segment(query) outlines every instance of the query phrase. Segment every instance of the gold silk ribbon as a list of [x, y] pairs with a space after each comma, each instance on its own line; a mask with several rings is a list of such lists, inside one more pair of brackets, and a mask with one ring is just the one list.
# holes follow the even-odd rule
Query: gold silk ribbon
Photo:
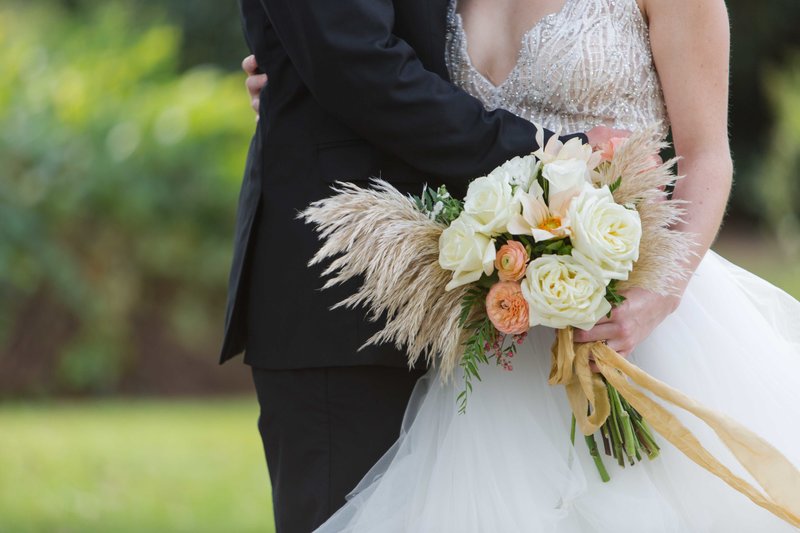
[[[552, 363], [549, 381], [551, 385], [564, 384], [576, 420], [584, 435], [591, 435], [601, 427], [610, 413], [610, 405], [602, 378], [590, 370], [589, 361], [592, 356], [601, 373], [656, 431], [694, 462], [721, 479], [754, 502], [796, 527], [800, 527], [800, 471], [774, 447], [756, 434], [732, 419], [700, 404], [686, 395], [649, 375], [602, 342], [574, 344], [572, 327], [557, 331], [557, 337], [552, 349]], [[706, 449], [689, 429], [680, 422], [672, 413], [646, 395], [643, 389], [694, 415], [710, 427], [760, 486], [762, 491], [733, 473]], [[631, 381], [641, 388], [633, 386]]]

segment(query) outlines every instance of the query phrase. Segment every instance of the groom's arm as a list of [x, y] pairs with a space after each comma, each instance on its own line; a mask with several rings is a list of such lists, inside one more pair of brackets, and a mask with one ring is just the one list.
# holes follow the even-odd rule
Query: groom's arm
[[506, 111], [487, 112], [479, 101], [424, 67], [409, 44], [392, 34], [394, 13], [392, 0], [261, 0], [273, 28], [302, 79], [320, 105], [373, 144], [427, 173], [444, 178], [463, 179], [487, 172], [511, 157], [529, 153], [537, 148], [534, 125]]

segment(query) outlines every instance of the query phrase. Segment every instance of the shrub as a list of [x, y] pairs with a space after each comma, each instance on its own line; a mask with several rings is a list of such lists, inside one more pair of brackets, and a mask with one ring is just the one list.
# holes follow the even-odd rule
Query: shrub
[[233, 213], [248, 142], [254, 124], [239, 74], [227, 74], [208, 66], [178, 73], [180, 30], [158, 21], [142, 27], [131, 23], [133, 12], [123, 4], [111, 2], [77, 14], [50, 6], [46, 9], [25, 5], [0, 7], [0, 113], [0, 347], [0, 374], [8, 379], [10, 369], [42, 363], [53, 389], [112, 390], [129, 362], [149, 346], [137, 323], [162, 324], [186, 349], [214, 342], [219, 334], [232, 238]]

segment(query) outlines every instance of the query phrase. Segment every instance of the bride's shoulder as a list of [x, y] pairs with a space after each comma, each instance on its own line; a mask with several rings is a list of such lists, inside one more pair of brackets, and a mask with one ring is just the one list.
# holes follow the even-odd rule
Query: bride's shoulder
[[726, 13], [727, 8], [724, 0], [635, 0], [646, 20], [650, 20], [652, 16], [661, 17], [667, 17], [680, 20], [694, 17], [704, 14], [714, 16]]

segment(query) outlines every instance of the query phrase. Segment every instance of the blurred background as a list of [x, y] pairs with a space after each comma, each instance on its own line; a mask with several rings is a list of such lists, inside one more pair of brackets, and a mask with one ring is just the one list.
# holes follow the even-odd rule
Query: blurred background
[[[0, 532], [55, 531], [271, 531], [268, 479], [256, 427], [257, 408], [246, 368], [239, 363], [217, 366], [237, 195], [254, 120], [238, 65], [246, 53], [235, 3], [210, 0], [40, 0], [2, 2], [0, 10]], [[796, 30], [800, 4], [795, 0], [773, 0], [768, 3], [730, 0], [733, 30], [731, 135], [736, 165], [735, 195], [716, 251], [800, 297], [800, 34]]]

